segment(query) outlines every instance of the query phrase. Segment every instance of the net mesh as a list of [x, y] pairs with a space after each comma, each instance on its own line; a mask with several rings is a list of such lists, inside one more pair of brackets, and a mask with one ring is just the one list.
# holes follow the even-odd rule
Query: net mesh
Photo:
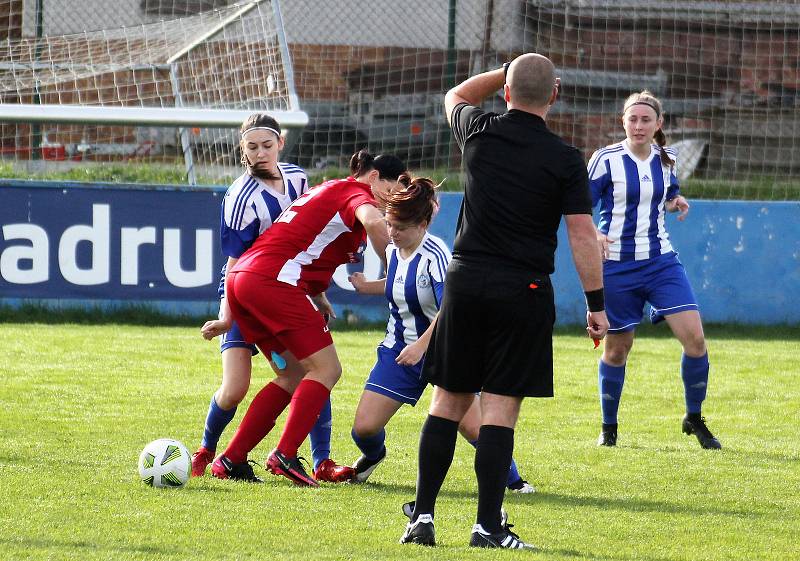
[[[800, 1], [781, 1], [652, 3], [646, 0], [422, 0], [375, 0], [368, 9], [355, 0], [283, 0], [280, 5], [301, 108], [309, 114], [310, 124], [284, 158], [312, 169], [343, 165], [354, 150], [367, 145], [372, 152], [393, 152], [407, 159], [411, 167], [453, 175], [461, 162], [441, 109], [444, 91], [476, 72], [494, 68], [522, 52], [538, 51], [554, 60], [562, 80], [561, 98], [548, 117], [549, 126], [589, 156], [595, 149], [623, 138], [619, 114], [624, 99], [633, 91], [650, 89], [664, 102], [667, 139], [679, 149], [679, 172], [690, 195], [724, 198], [800, 198], [797, 185], [800, 88]], [[97, 9], [98, 0], [42, 0], [44, 40], [36, 41], [35, 0], [0, 1], [9, 7], [6, 44], [0, 44], [0, 81], [4, 103], [29, 100], [38, 74], [41, 102], [177, 105], [165, 61], [238, 6], [222, 1], [120, 0], [113, 15]], [[265, 1], [252, 16], [257, 25], [230, 26], [192, 51], [179, 63], [178, 80], [185, 105], [240, 108], [282, 108], [287, 104], [284, 63], [276, 46], [272, 6]], [[203, 142], [210, 148], [206, 161], [231, 163], [231, 142]], [[4, 145], [24, 146], [18, 129], [7, 135], [3, 126]], [[142, 131], [131, 127], [125, 137], [142, 152]], [[495, 95], [484, 105], [500, 112], [505, 104]], [[195, 135], [203, 139], [213, 133], [202, 130]], [[153, 145], [164, 146], [163, 138], [153, 138]], [[89, 71], [79, 65], [90, 58]]]

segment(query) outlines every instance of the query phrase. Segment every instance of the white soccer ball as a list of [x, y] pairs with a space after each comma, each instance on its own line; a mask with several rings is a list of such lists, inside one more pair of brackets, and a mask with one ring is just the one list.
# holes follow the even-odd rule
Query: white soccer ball
[[163, 438], [151, 442], [145, 446], [140, 455], [138, 465], [139, 474], [143, 482], [148, 485], [159, 488], [179, 488], [184, 486], [189, 479], [191, 466], [191, 457], [186, 447], [178, 440]]

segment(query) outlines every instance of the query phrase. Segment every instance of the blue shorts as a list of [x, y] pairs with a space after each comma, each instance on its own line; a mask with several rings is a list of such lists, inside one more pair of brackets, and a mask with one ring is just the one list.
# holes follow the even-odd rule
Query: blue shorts
[[606, 311], [610, 326], [609, 333], [620, 333], [633, 330], [641, 321], [645, 303], [650, 303], [650, 319], [654, 324], [664, 320], [665, 316], [689, 310], [698, 310], [698, 305], [682, 264], [675, 253], [671, 252], [657, 257], [641, 261], [628, 261], [624, 262], [606, 261], [603, 267]]
[[396, 362], [399, 352], [379, 344], [377, 348], [377, 360], [365, 384], [365, 389], [388, 397], [396, 401], [409, 404], [414, 407], [428, 384], [422, 377], [422, 367], [424, 360], [413, 366], [400, 365]]
[[220, 353], [230, 348], [249, 348], [253, 356], [259, 352], [255, 345], [247, 343], [244, 338], [237, 323], [233, 320], [230, 330], [221, 336], [220, 341]]

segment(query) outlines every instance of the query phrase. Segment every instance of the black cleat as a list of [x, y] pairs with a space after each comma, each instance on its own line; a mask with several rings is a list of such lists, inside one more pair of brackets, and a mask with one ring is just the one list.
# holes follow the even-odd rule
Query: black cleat
[[221, 479], [228, 479], [236, 481], [244, 481], [252, 483], [263, 483], [263, 480], [255, 475], [251, 464], [258, 465], [251, 461], [237, 464], [232, 463], [224, 454], [215, 458], [211, 465], [211, 472], [214, 477]]
[[608, 424], [602, 423], [602, 429], [597, 441], [597, 445], [600, 446], [615, 447], [617, 442], [617, 432], [618, 424]]
[[469, 545], [472, 547], [487, 548], [520, 549], [525, 550], [536, 550], [535, 546], [522, 541], [519, 536], [509, 529], [513, 526], [504, 521], [501, 532], [495, 533], [487, 533], [479, 523], [474, 525]]
[[353, 482], [362, 483], [366, 481], [371, 474], [386, 457], [386, 449], [384, 445], [380, 456], [376, 459], [369, 459], [363, 455], [356, 460], [352, 467], [356, 473], [353, 478]]
[[702, 448], [707, 449], [721, 449], [722, 447], [718, 439], [710, 432], [705, 423], [705, 418], [700, 416], [700, 414], [687, 414], [684, 418], [682, 424], [682, 430], [685, 434], [690, 435], [694, 434], [698, 440]]
[[416, 521], [408, 523], [399, 543], [403, 544], [407, 543], [411, 543], [428, 546], [435, 546], [435, 532], [432, 515], [428, 514], [421, 514]]

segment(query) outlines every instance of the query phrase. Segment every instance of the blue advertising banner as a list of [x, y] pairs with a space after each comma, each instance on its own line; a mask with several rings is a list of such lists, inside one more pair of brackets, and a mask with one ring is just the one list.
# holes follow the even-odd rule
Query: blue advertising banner
[[[222, 189], [146, 188], [142, 186], [92, 185], [0, 180], [0, 302], [39, 300], [59, 306], [65, 302], [117, 305], [128, 302], [153, 306], [168, 313], [206, 314], [216, 309], [219, 274], [223, 262], [218, 233]], [[691, 213], [684, 223], [669, 215], [666, 225], [694, 288], [705, 321], [759, 324], [800, 323], [800, 308], [795, 304], [800, 287], [800, 202], [692, 201]], [[383, 297], [356, 295], [346, 277], [356, 271], [363, 271], [369, 279], [381, 276], [380, 259], [368, 248], [362, 263], [342, 266], [336, 271], [328, 295], [341, 319], [383, 321], [388, 311]], [[585, 318], [585, 305], [562, 222], [554, 278], [558, 324], [581, 324]], [[462, 194], [456, 193], [441, 194], [441, 209], [431, 225], [431, 232], [452, 246]]]
[[98, 188], [50, 186], [22, 187], [18, 181], [14, 186], [0, 183], [0, 298], [75, 298], [130, 300], [205, 300], [214, 298], [223, 261], [219, 241], [219, 224], [221, 191], [144, 190], [105, 186]]

